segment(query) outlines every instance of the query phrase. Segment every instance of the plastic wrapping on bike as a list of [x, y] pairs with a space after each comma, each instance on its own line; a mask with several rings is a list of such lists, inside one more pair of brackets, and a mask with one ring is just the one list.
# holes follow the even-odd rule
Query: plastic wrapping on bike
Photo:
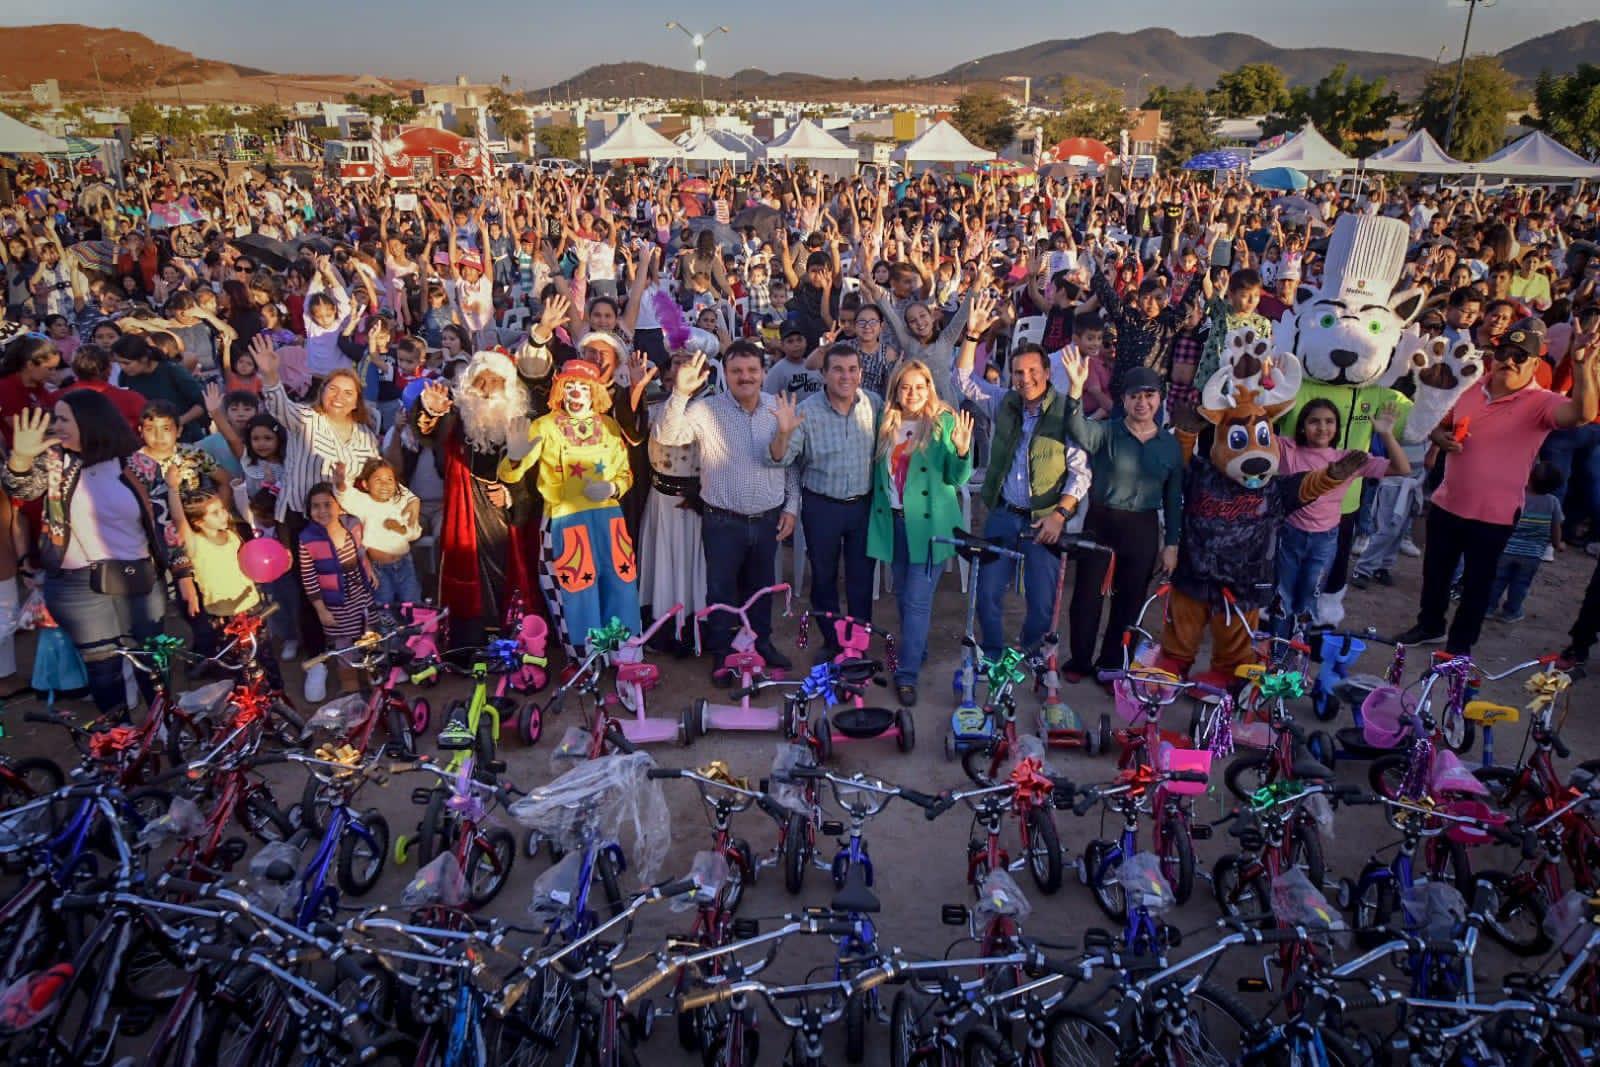
[[1580, 950], [1588, 939], [1589, 914], [1588, 895], [1578, 890], [1570, 890], [1549, 908], [1542, 923], [1544, 933], [1550, 936], [1558, 950], [1570, 956]]
[[730, 867], [725, 856], [719, 852], [702, 850], [695, 853], [686, 885], [681, 892], [676, 894], [668, 892], [670, 886], [661, 888], [662, 895], [672, 897], [670, 909], [675, 912], [685, 912], [714, 902], [731, 875]]
[[137, 842], [142, 846], [154, 846], [163, 842], [188, 840], [199, 836], [205, 832], [207, 823], [206, 818], [194, 801], [184, 796], [174, 796], [166, 813], [146, 823], [139, 833]]
[[1407, 928], [1418, 936], [1428, 939], [1450, 939], [1468, 911], [1464, 898], [1454, 886], [1444, 882], [1432, 880], [1418, 883], [1402, 891], [1400, 902], [1407, 921]]
[[338, 735], [347, 734], [366, 714], [366, 699], [359, 693], [353, 693], [322, 704], [306, 723], [306, 728]]
[[514, 819], [565, 850], [580, 849], [591, 834], [623, 845], [641, 885], [653, 881], [660, 869], [672, 840], [670, 813], [659, 783], [649, 779], [646, 772], [654, 764], [649, 754], [638, 752], [603, 756], [580, 763], [556, 779], [527, 793], [506, 809]]
[[[1272, 879], [1270, 890], [1270, 906], [1272, 914], [1279, 922], [1304, 929], [1319, 935], [1329, 935], [1346, 931], [1347, 926], [1339, 912], [1310, 880], [1304, 870], [1299, 867], [1293, 867]], [[1271, 940], [1265, 936], [1282, 931], [1263, 931], [1263, 939]]]
[[230, 678], [216, 681], [182, 694], [177, 701], [178, 708], [193, 717], [208, 719], [216, 716], [219, 711], [225, 707], [235, 688], [235, 682]]
[[977, 902], [974, 907], [979, 928], [986, 928], [994, 918], [1003, 916], [1011, 918], [1023, 925], [1032, 912], [1031, 905], [1021, 888], [1006, 870], [997, 868], [985, 875], [978, 888]]
[[[249, 864], [250, 884], [249, 897], [265, 909], [281, 918], [286, 918], [296, 896], [294, 889], [295, 876], [298, 872], [301, 858], [299, 847], [289, 842], [280, 841], [267, 844], [252, 857]], [[287, 868], [288, 878], [282, 878]]]
[[400, 902], [404, 908], [417, 908], [430, 905], [458, 907], [467, 899], [467, 887], [460, 863], [452, 852], [445, 851], [419, 869], [402, 891]]
[[1125, 891], [1128, 909], [1143, 907], [1153, 914], [1163, 913], [1175, 904], [1175, 897], [1162, 872], [1160, 859], [1154, 853], [1140, 852], [1128, 857], [1116, 867], [1115, 878]]

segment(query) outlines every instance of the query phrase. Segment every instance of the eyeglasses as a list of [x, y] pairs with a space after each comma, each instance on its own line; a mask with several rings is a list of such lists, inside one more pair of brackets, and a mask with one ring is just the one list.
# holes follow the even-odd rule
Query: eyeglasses
[[1498, 362], [1508, 362], [1519, 366], [1534, 358], [1533, 354], [1517, 348], [1498, 348], [1491, 353], [1491, 358]]

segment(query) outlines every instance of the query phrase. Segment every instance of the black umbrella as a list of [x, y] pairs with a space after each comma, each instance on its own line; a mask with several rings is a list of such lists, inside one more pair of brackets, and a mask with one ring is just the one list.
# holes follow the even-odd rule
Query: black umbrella
[[731, 225], [735, 231], [747, 228], [752, 229], [763, 242], [771, 243], [775, 229], [781, 224], [781, 216], [778, 210], [766, 205], [759, 204], [743, 209], [733, 219]]
[[241, 253], [246, 253], [259, 263], [280, 270], [286, 269], [296, 258], [295, 252], [284, 242], [262, 234], [250, 234], [233, 240], [233, 244]]
[[317, 235], [310, 235], [298, 239], [294, 244], [297, 250], [310, 249], [313, 253], [323, 255], [331, 255], [334, 249], [334, 242], [325, 237]]

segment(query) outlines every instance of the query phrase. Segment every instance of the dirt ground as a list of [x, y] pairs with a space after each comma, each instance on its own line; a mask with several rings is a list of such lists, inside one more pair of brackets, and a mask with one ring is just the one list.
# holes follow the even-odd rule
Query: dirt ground
[[[940, 904], [972, 902], [964, 880], [968, 819], [959, 807], [931, 826], [908, 804], [896, 803], [870, 825], [866, 834], [876, 866], [881, 941], [915, 955], [940, 956], [961, 931], [940, 925]], [[833, 765], [844, 772], [864, 771], [923, 792], [962, 787], [966, 778], [941, 752], [952, 701], [949, 679], [959, 659], [963, 601], [955, 573], [941, 581], [920, 707], [915, 710], [918, 740], [914, 752], [904, 755], [883, 739], [839, 747]], [[1595, 562], [1581, 552], [1569, 550], [1540, 570], [1521, 624], [1488, 623], [1478, 654], [1491, 672], [1561, 646]], [[1069, 866], [1091, 838], [1115, 833], [1094, 814], [1080, 818], [1061, 811], [1056, 818], [1069, 863], [1067, 882], [1053, 898], [1040, 895], [1025, 872], [1015, 875], [1035, 908], [1025, 931], [1043, 938], [1077, 943], [1088, 926], [1110, 926]], [[697, 767], [717, 758], [753, 780], [768, 774], [777, 737], [765, 733], [720, 733], [698, 740], [691, 749], [661, 745], [653, 753], [664, 766]], [[1412, 623], [1420, 584], [1420, 560], [1401, 559], [1394, 588], [1351, 592], [1347, 624], [1392, 633]], [[1374, 847], [1390, 845], [1397, 837], [1371, 808], [1342, 809], [1328, 852], [1329, 878], [1356, 875]], [[689, 783], [665, 782], [672, 817], [672, 846], [663, 877], [686, 872], [695, 851], [710, 842], [701, 803]], [[1167, 918], [1188, 936], [1175, 958], [1214, 939], [1208, 928], [1219, 915], [1204, 874], [1233, 841], [1221, 833], [1197, 846], [1202, 874], [1191, 901]], [[801, 898], [787, 896], [778, 870], [768, 869], [746, 897], [740, 914], [760, 918], [768, 929], [784, 911], [828, 903], [827, 875], [812, 870]], [[650, 698], [651, 712], [676, 717], [696, 696], [714, 696], [701, 661], [660, 658], [664, 683]], [[550, 752], [566, 723], [547, 722], [544, 739], [531, 749], [509, 740], [502, 746], [510, 780], [525, 789], [550, 778]], [[65, 760], [64, 741], [50, 729], [21, 721], [28, 697], [7, 701], [6, 746], [17, 755], [50, 750]], [[368, 786], [360, 800], [385, 812], [394, 834], [411, 832], [421, 811], [408, 803], [414, 779], [399, 776], [384, 789]], [[519, 857], [512, 882], [487, 912], [513, 919], [526, 916], [531, 884], [548, 862]], [[1051, 756], [1057, 771], [1084, 785], [1107, 780], [1113, 772], [1113, 757], [1058, 751]], [[1600, 726], [1581, 710], [1565, 724], [1573, 764], [1600, 751]], [[687, 929], [687, 918], [660, 910], [639, 925], [627, 956], [654, 948], [665, 930]], [[819, 945], [797, 945], [767, 976], [797, 981], [822, 958]], [[641, 1058], [643, 1063], [691, 1063], [678, 1049], [670, 1020], [664, 1020]], [[762, 857], [776, 844], [775, 824], [754, 808], [736, 826]], [[1067, 700], [1090, 722], [1110, 707], [1101, 690], [1086, 682], [1066, 691]], [[394, 901], [413, 870], [391, 863], [367, 902]], [[793, 649], [797, 619], [779, 619], [777, 636], [799, 666], [808, 666], [813, 652]], [[1478, 958], [1483, 976], [1494, 978], [1515, 962], [1489, 944]], [[1511, 763], [1522, 743], [1520, 724], [1497, 737], [1498, 762]], [[1224, 809], [1219, 773], [1211, 794], [1198, 800], [1197, 817], [1214, 820]], [[1516, 681], [1489, 686], [1483, 696], [1519, 706], [1526, 702]], [[298, 798], [301, 782], [290, 769], [275, 769], [283, 807]], [[886, 1026], [870, 1030], [868, 1063], [887, 1063]], [[466, 686], [454, 679], [426, 694], [437, 709]], [[1339, 764], [1341, 781], [1364, 784], [1366, 764], [1352, 760]], [[785, 1036], [766, 1018], [767, 1062], [775, 1062]], [[1260, 973], [1258, 961], [1236, 954], [1227, 967], [1232, 973]], [[887, 592], [875, 608], [880, 622], [894, 623], [895, 605]], [[1357, 670], [1380, 672], [1387, 661], [1369, 651]], [[1023, 721], [1030, 724], [1037, 703], [1026, 693], [1021, 700]], [[1512, 859], [1505, 854], [1480, 858], [1479, 867], [1506, 866]], [[1011, 596], [1009, 621], [1020, 624], [1019, 597]], [[28, 670], [32, 637], [24, 634], [21, 661]], [[1575, 705], [1581, 709], [1587, 682], [1579, 682]], [[1246, 1003], [1265, 1006], [1264, 995], [1251, 994]], [[298, 663], [288, 672], [298, 693]], [[1015, 850], [1013, 826], [1006, 831]]]

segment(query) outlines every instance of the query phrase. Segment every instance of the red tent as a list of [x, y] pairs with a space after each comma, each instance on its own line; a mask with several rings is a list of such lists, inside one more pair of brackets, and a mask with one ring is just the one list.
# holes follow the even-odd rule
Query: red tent
[[1054, 150], [1055, 160], [1065, 162], [1076, 156], [1084, 158], [1099, 165], [1106, 165], [1117, 154], [1103, 142], [1090, 138], [1076, 137], [1063, 140], [1056, 145]]

